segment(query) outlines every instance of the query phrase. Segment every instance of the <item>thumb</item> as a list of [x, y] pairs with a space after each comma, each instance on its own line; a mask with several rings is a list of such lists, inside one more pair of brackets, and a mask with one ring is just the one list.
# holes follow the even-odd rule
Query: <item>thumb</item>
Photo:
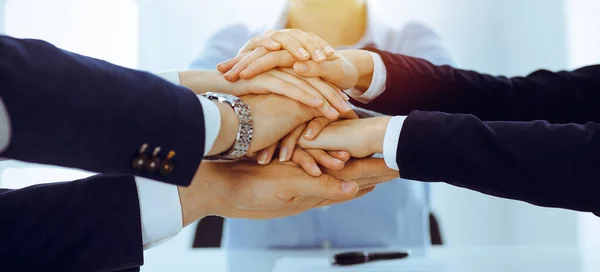
[[356, 136], [356, 132], [348, 131], [348, 127], [343, 125], [348, 121], [338, 121], [325, 127], [320, 130], [313, 125], [310, 131], [311, 135], [318, 134], [316, 138], [308, 140], [306, 137], [302, 137], [298, 140], [297, 145], [305, 149], [320, 149], [328, 151], [349, 151], [348, 148], [352, 142], [353, 138]]
[[358, 191], [358, 183], [351, 181], [342, 181], [337, 179], [332, 176], [328, 175], [321, 175], [320, 177], [312, 178], [312, 182], [298, 182], [300, 194], [309, 195], [313, 195], [322, 197], [330, 200], [339, 201], [343, 201], [351, 199], [355, 196]]

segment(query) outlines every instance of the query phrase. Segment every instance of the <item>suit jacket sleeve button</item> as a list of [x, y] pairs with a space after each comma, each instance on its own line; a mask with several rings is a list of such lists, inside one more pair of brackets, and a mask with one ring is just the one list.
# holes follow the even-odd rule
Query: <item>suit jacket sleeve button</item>
[[160, 159], [158, 157], [154, 157], [149, 160], [146, 167], [146, 171], [150, 173], [153, 173], [157, 171], [161, 163]]
[[132, 167], [136, 170], [141, 170], [145, 168], [147, 163], [148, 163], [148, 158], [144, 155], [140, 155], [136, 157], [135, 157], [132, 162]]
[[166, 160], [162, 162], [161, 162], [160, 166], [159, 171], [161, 175], [166, 176], [170, 174], [173, 170], [174, 169], [174, 165], [172, 161], [170, 160]]

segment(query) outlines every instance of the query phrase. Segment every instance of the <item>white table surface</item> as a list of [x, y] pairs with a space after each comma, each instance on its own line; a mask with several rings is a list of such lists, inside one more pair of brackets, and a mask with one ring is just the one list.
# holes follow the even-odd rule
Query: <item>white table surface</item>
[[[422, 255], [434, 262], [443, 264], [445, 268], [440, 271], [475, 272], [502, 272], [506, 271], [519, 272], [541, 271], [546, 272], [600, 272], [600, 249], [586, 249], [578, 247], [439, 247], [433, 247], [425, 252], [421, 250], [414, 250], [417, 255]], [[335, 251], [303, 250], [260, 250], [250, 251], [242, 250], [232, 251], [217, 249], [199, 249], [183, 248], [175, 249], [167, 247], [158, 247], [145, 252], [145, 264], [142, 268], [142, 272], [167, 271], [204, 271], [217, 272], [221, 271], [234, 272], [271, 272], [277, 258], [291, 256], [330, 256]], [[163, 258], [167, 255], [172, 257]]]

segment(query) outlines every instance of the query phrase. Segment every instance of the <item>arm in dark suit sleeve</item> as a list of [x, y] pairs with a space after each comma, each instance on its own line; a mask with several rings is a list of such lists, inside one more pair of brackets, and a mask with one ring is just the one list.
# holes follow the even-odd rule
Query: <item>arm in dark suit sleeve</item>
[[[20, 40], [0, 35], [0, 96], [7, 110], [10, 124], [10, 143], [0, 156], [19, 160], [79, 168], [96, 172], [133, 174], [179, 185], [189, 185], [204, 155], [204, 120], [202, 108], [195, 94], [187, 89], [170, 83], [149, 73], [124, 68], [99, 60], [64, 51], [42, 41], [34, 40]], [[170, 150], [175, 151], [173, 172], [167, 176], [134, 171], [131, 164], [143, 143], [149, 144], [147, 155], [156, 147], [161, 147], [160, 157], [164, 158]]]
[[381, 56], [387, 71], [386, 90], [367, 105], [357, 104], [365, 108], [390, 115], [406, 115], [413, 110], [422, 110], [472, 114], [485, 121], [493, 121], [497, 120], [514, 121], [546, 120], [552, 123], [584, 123], [590, 121], [600, 122], [600, 109], [597, 105], [600, 100], [600, 65], [586, 67], [570, 72], [554, 72], [539, 70], [525, 77], [506, 78], [501, 76], [497, 77], [466, 70], [456, 69], [449, 66], [436, 66], [425, 60], [368, 48]]
[[540, 206], [558, 207], [591, 212], [600, 212], [600, 173], [597, 168], [600, 163], [600, 124], [591, 122], [584, 125], [576, 124], [550, 124], [545, 121], [519, 122], [483, 122], [473, 115], [454, 114], [414, 111], [407, 118], [403, 124], [396, 154], [401, 177], [409, 179], [434, 182], [440, 181], [497, 196], [526, 201]]
[[143, 255], [140, 216], [136, 185], [133, 176], [125, 175], [97, 175], [86, 179], [68, 182], [38, 185], [16, 190], [0, 190], [0, 215], [2, 219], [0, 226], [0, 262], [5, 271], [114, 271], [139, 267], [143, 262]]

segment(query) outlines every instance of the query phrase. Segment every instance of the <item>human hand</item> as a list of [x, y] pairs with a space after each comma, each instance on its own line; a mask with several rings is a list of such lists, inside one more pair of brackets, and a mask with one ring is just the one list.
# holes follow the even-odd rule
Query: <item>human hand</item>
[[387, 116], [382, 116], [370, 118], [338, 121], [328, 124], [325, 122], [311, 122], [313, 134], [307, 140], [306, 137], [299, 139], [298, 145], [303, 148], [329, 150], [340, 150], [349, 152], [352, 157], [362, 158], [377, 153], [383, 153], [383, 142], [388, 124], [391, 117]]
[[216, 215], [224, 217], [260, 219], [274, 218], [294, 215], [309, 209], [343, 202], [360, 197], [373, 190], [375, 184], [385, 180], [378, 180], [364, 172], [358, 171], [340, 171], [335, 173], [353, 181], [342, 181], [327, 174], [317, 177], [311, 177], [298, 167], [277, 162], [264, 166], [249, 162], [240, 161], [235, 163], [221, 163], [203, 162], [199, 168], [194, 179], [189, 187], [180, 187], [179, 192], [183, 215], [183, 225], [185, 226], [196, 220], [209, 215]]
[[313, 33], [305, 32], [299, 29], [282, 29], [280, 30], [269, 30], [263, 35], [255, 37], [249, 41], [239, 50], [238, 55], [252, 51], [257, 48], [264, 47], [269, 50], [286, 50], [299, 60], [307, 60], [311, 58], [317, 62], [325, 61], [326, 57], [331, 56], [335, 52], [332, 46], [322, 39]]
[[[345, 162], [350, 158], [350, 154], [345, 151], [326, 151], [319, 149], [304, 149], [296, 145], [298, 141], [302, 136], [308, 139], [313, 139], [320, 130], [332, 121], [322, 117], [317, 117], [309, 122], [301, 125], [296, 128], [286, 136], [282, 138], [279, 144], [280, 149], [279, 156], [280, 163], [281, 162], [290, 160], [303, 168], [308, 173], [314, 176], [320, 176], [322, 172], [319, 165], [332, 170], [341, 170], [344, 166]], [[341, 117], [344, 119], [358, 119], [357, 114], [352, 111]], [[264, 157], [259, 154], [259, 163]], [[314, 129], [315, 133], [312, 132]]]
[[385, 160], [381, 158], [365, 158], [359, 159], [353, 158], [346, 162], [345, 167], [341, 170], [336, 170], [326, 169], [325, 173], [341, 180], [350, 181], [360, 181], [360, 186], [367, 186], [379, 184], [379, 183], [389, 181], [400, 176], [399, 171], [389, 168], [385, 162]]
[[[283, 30], [267, 32], [272, 36], [284, 36], [276, 42], [267, 35], [256, 37], [247, 43], [240, 51], [239, 55], [231, 59], [218, 64], [217, 69], [225, 74], [226, 79], [233, 82], [241, 78], [248, 79], [275, 67], [293, 67], [298, 74], [308, 76], [319, 76], [333, 83], [341, 89], [345, 90], [353, 87], [357, 84], [364, 90], [368, 89], [373, 71], [373, 60], [369, 53], [363, 50], [341, 50], [336, 53], [328, 44], [313, 33], [306, 33], [300, 30]], [[309, 62], [309, 56], [305, 54], [299, 54], [300, 51], [312, 52], [316, 45], [321, 43], [323, 48], [331, 48], [327, 53], [327, 58], [316, 58], [317, 53]]]
[[[196, 93], [203, 93], [208, 91], [225, 93], [240, 97], [241, 96], [251, 94], [265, 94], [272, 93], [281, 95], [300, 102], [310, 107], [319, 109], [325, 117], [332, 119], [337, 119], [340, 113], [344, 114], [352, 110], [345, 99], [340, 98], [337, 94], [342, 92], [336, 87], [317, 78], [306, 78], [300, 77], [290, 69], [272, 69], [255, 77], [250, 80], [240, 80], [233, 83], [223, 79], [220, 72], [216, 71], [190, 71], [180, 72], [180, 76], [181, 84], [191, 89]], [[332, 105], [329, 101], [333, 101]]]
[[[316, 176], [323, 174], [317, 165], [317, 162], [327, 168], [331, 169], [338, 170], [344, 167], [344, 163], [351, 156], [346, 152], [339, 152], [335, 151], [327, 152], [316, 149], [309, 149], [305, 150], [296, 146], [296, 143], [301, 136], [308, 122], [321, 114], [292, 100], [280, 96], [272, 95], [259, 95], [257, 96], [245, 96], [241, 98], [251, 106], [254, 123], [254, 136], [248, 153], [258, 152], [252, 156], [261, 164], [268, 164], [277, 152], [277, 147], [279, 147], [279, 158], [281, 162], [290, 160], [299, 165], [309, 173]], [[359, 117], [352, 111], [345, 114], [341, 118], [357, 118]]]
[[250, 95], [240, 97], [247, 103], [251, 109], [254, 129], [253, 134], [253, 138], [249, 148], [248, 153], [257, 152], [273, 145], [300, 125], [305, 123], [317, 117], [321, 116], [321, 113], [298, 102], [278, 95], [271, 94], [269, 95]]
[[230, 81], [234, 82], [240, 79], [250, 79], [264, 72], [277, 67], [293, 68], [295, 72], [299, 75], [307, 77], [320, 77], [324, 80], [330, 82], [342, 90], [349, 89], [355, 86], [359, 78], [358, 72], [366, 69], [358, 67], [348, 59], [345, 55], [355, 58], [360, 57], [362, 52], [357, 50], [343, 54], [336, 53], [323, 62], [319, 63], [311, 60], [305, 61], [299, 60], [287, 51], [269, 51], [262, 47], [260, 47], [251, 52], [240, 55], [221, 63], [217, 67], [218, 70], [224, 73], [224, 78]]
[[[283, 144], [279, 142], [257, 153], [250, 154], [247, 159], [256, 161], [260, 164], [269, 164], [274, 156], [279, 153], [279, 161], [284, 162], [288, 161], [292, 162], [296, 165], [301, 167], [309, 174], [313, 176], [321, 176], [323, 173], [319, 165], [332, 170], [340, 170], [344, 168], [345, 162], [350, 159], [350, 154], [345, 151], [325, 151], [318, 149], [304, 149], [298, 146], [294, 143], [290, 149], [286, 147], [281, 146]], [[281, 147], [277, 151], [277, 146]], [[288, 152], [289, 149], [293, 152]]]
[[[271, 32], [272, 37], [284, 37], [274, 43], [278, 46], [272, 46], [273, 40], [264, 36], [256, 37], [247, 43], [240, 51], [240, 55], [217, 65], [217, 69], [224, 74], [224, 78], [232, 82], [242, 79], [250, 79], [261, 73], [277, 67], [281, 67], [286, 68], [293, 67], [296, 62], [309, 59], [307, 51], [318, 52], [321, 57], [315, 57], [306, 65], [317, 64], [324, 61], [325, 70], [332, 73], [322, 73], [322, 78], [331, 78], [338, 77], [335, 85], [343, 90], [354, 86], [356, 74], [351, 73], [356, 70], [351, 68], [351, 64], [346, 62], [345, 59], [335, 54], [335, 51], [321, 39], [312, 33], [306, 33], [299, 30], [281, 30], [279, 31]], [[328, 95], [325, 92], [323, 95], [333, 106], [337, 103], [337, 98]], [[327, 55], [327, 60], [320, 49], [320, 43], [324, 47], [331, 48]], [[340, 77], [338, 70], [326, 67], [338, 65], [344, 68]], [[346, 100], [350, 99], [341, 91], [337, 93]], [[306, 52], [304, 56], [298, 53], [298, 50]], [[301, 71], [304, 64], [298, 66]]]

